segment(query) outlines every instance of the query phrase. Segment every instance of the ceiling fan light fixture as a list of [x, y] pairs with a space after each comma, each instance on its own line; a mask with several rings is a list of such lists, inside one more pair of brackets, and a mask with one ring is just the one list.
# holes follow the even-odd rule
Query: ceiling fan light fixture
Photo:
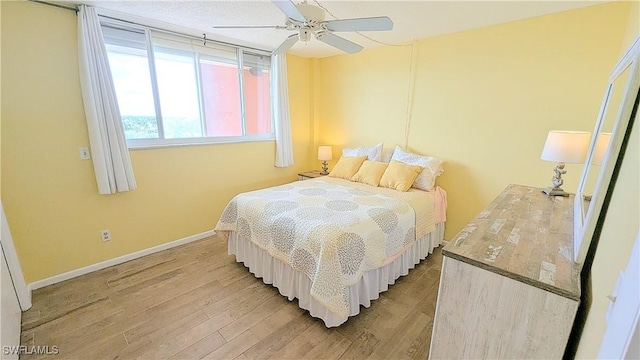
[[258, 67], [254, 67], [256, 66], [249, 68], [249, 73], [253, 76], [258, 77], [262, 75], [262, 70]]
[[306, 42], [310, 41], [312, 36], [312, 32], [310, 29], [302, 28], [301, 28], [298, 35], [300, 41]]

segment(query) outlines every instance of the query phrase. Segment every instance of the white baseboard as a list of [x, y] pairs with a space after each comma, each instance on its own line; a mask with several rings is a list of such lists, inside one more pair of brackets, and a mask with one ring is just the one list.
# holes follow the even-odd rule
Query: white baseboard
[[215, 231], [212, 230], [193, 235], [187, 237], [149, 248], [125, 255], [91, 265], [54, 276], [28, 284], [29, 291], [37, 289], [83, 275], [132, 260], [168, 249], [199, 240], [214, 235]]

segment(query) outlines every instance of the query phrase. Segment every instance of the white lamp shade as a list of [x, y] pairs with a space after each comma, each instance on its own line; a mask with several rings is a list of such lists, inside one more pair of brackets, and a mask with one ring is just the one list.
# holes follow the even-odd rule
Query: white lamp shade
[[583, 163], [586, 157], [589, 144], [590, 136], [590, 132], [560, 131], [556, 131], [554, 130], [549, 132], [542, 152], [541, 158], [542, 160], [568, 163]]
[[594, 165], [600, 166], [604, 159], [611, 137], [611, 133], [601, 133], [598, 137], [592, 160], [591, 163]]
[[319, 160], [323, 161], [332, 160], [332, 147], [330, 146], [319, 146], [318, 149], [318, 160]]

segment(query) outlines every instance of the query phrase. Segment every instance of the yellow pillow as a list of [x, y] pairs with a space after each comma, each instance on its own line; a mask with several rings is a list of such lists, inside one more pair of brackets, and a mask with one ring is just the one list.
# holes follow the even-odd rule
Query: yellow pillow
[[342, 156], [338, 161], [328, 176], [331, 177], [341, 178], [345, 179], [350, 180], [352, 176], [356, 173], [362, 164], [367, 158], [367, 156], [362, 156], [346, 157]]
[[383, 175], [389, 164], [388, 163], [366, 160], [365, 160], [356, 174], [351, 177], [351, 181], [358, 182], [374, 186], [378, 186], [379, 182]]
[[410, 165], [394, 160], [392, 160], [383, 175], [378, 186], [390, 188], [405, 192], [411, 187], [416, 178], [423, 169], [423, 167], [415, 165]]

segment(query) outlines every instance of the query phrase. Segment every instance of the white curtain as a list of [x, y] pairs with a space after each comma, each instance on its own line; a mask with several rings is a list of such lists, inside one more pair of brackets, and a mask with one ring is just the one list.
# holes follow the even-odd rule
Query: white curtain
[[106, 49], [99, 20], [95, 9], [81, 4], [78, 15], [78, 43], [80, 82], [90, 141], [93, 162], [98, 188], [100, 194], [110, 194], [132, 190], [137, 187], [127, 146], [108, 61]]
[[273, 100], [272, 113], [275, 124], [276, 148], [276, 154], [275, 167], [285, 167], [292, 166], [294, 162], [289, 111], [289, 105], [286, 54], [284, 54], [272, 55], [272, 63], [271, 68], [272, 72], [271, 81], [271, 95]]

